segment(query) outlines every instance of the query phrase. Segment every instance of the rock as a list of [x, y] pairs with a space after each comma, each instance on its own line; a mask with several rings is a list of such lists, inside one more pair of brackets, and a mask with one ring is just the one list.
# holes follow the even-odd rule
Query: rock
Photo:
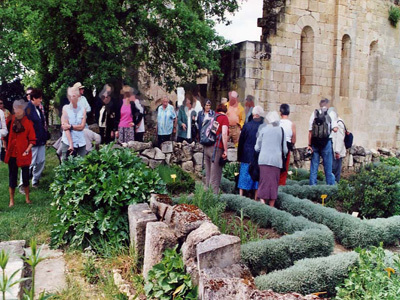
[[199, 153], [201, 152], [197, 153], [194, 153], [193, 158], [194, 161], [196, 166], [198, 165], [202, 165], [203, 161], [203, 153]]
[[389, 149], [385, 148], [381, 148], [377, 150], [383, 155], [389, 156], [391, 155], [391, 151]]
[[166, 155], [165, 153], [165, 160], [166, 164], [170, 165], [171, 163], [172, 154], [171, 153], [167, 153]]
[[[44, 292], [52, 294], [63, 290], [67, 287], [65, 272], [65, 263], [64, 256], [60, 255], [59, 250], [49, 250], [45, 252], [48, 254], [43, 256], [47, 257], [37, 265], [35, 273], [35, 292], [36, 298], [40, 293]], [[51, 251], [54, 251], [54, 255], [52, 255]]]
[[155, 154], [154, 159], [159, 160], [165, 160], [166, 155], [165, 157], [165, 155], [159, 148], [155, 147], [154, 150], [155, 150]]
[[193, 146], [193, 151], [196, 152], [203, 152], [203, 145], [199, 144], [201, 143], [196, 143], [194, 147]]
[[148, 271], [156, 264], [162, 260], [164, 250], [168, 249], [174, 248], [178, 241], [174, 233], [168, 226], [168, 225], [162, 222], [147, 222], [146, 232], [145, 249], [143, 269], [143, 277], [147, 278]]
[[145, 156], [151, 159], [154, 159], [156, 153], [155, 149], [146, 149], [140, 154], [143, 156]]
[[399, 158], [400, 158], [400, 150], [397, 150], [395, 154], [396, 157]]
[[196, 250], [197, 244], [204, 241], [213, 236], [221, 234], [217, 226], [210, 222], [206, 222], [201, 224], [198, 228], [189, 233], [186, 240], [183, 244], [181, 249], [182, 255], [184, 262], [189, 260], [191, 258], [196, 257]]
[[[15, 276], [13, 280], [19, 280], [23, 278], [23, 271], [24, 263], [20, 256], [24, 255], [24, 251], [25, 241], [23, 240], [19, 240], [15, 241], [0, 242], [0, 251], [3, 250], [9, 254], [9, 259], [5, 271], [6, 276], [10, 277], [14, 272], [18, 271]], [[21, 284], [16, 284], [10, 288], [6, 293], [6, 299], [21, 299], [23, 291]]]
[[147, 157], [143, 156], [139, 156], [142, 160], [143, 163], [147, 165], [149, 165], [149, 159]]
[[378, 157], [379, 157], [380, 154], [379, 151], [378, 151], [375, 149], [370, 149], [370, 150], [372, 154], [373, 158]]
[[199, 165], [195, 165], [195, 170], [196, 174], [201, 175], [202, 175], [203, 167], [201, 164]]
[[365, 156], [353, 156], [353, 159], [355, 163], [364, 163], [365, 161]]
[[198, 228], [205, 222], [211, 222], [211, 221], [206, 214], [202, 212], [199, 208], [193, 205], [185, 204], [180, 204], [173, 207], [173, 215], [168, 223], [167, 217], [165, 221], [171, 228], [175, 229], [175, 233], [179, 238], [186, 237], [189, 233]]
[[227, 153], [227, 157], [228, 161], [232, 162], [236, 162], [237, 160], [237, 148], [228, 148]]
[[128, 147], [134, 149], [136, 151], [142, 151], [147, 149], [151, 149], [152, 148], [152, 144], [151, 142], [145, 143], [140, 142], [136, 141], [132, 141], [128, 142]]
[[170, 222], [173, 212], [173, 203], [171, 199], [168, 195], [158, 194], [151, 194], [150, 203], [150, 209], [161, 221], [165, 221], [166, 216], [169, 216], [167, 223], [171, 223]]
[[240, 250], [240, 238], [238, 237], [224, 234], [222, 235], [214, 236], [202, 242], [197, 245], [197, 254], [198, 268], [201, 272], [204, 268], [209, 268], [218, 267], [223, 268], [239, 263], [241, 259]]
[[193, 154], [192, 149], [189, 145], [186, 145], [182, 147], [182, 152], [183, 156], [181, 158], [182, 162], [187, 161], [191, 161], [193, 157], [192, 152]]
[[172, 153], [173, 151], [173, 142], [171, 141], [167, 141], [161, 144], [161, 151], [166, 154], [167, 153]]
[[193, 173], [194, 168], [193, 166], [193, 162], [191, 161], [184, 161], [186, 162], [182, 162], [182, 169], [187, 172], [192, 173]]
[[112, 149], [122, 149], [123, 147], [122, 146], [118, 144], [114, 144], [112, 147]]
[[133, 245], [135, 250], [135, 254], [136, 254], [140, 261], [142, 261], [144, 254], [146, 227], [147, 223], [152, 222], [157, 222], [157, 217], [152, 211], [147, 203], [140, 203], [142, 204], [129, 205], [128, 210], [129, 232], [131, 245]]
[[162, 161], [158, 160], [150, 159], [149, 162], [149, 166], [151, 169], [155, 169], [156, 167], [162, 163]]
[[364, 147], [360, 146], [357, 146], [355, 147], [356, 151], [356, 155], [359, 156], [364, 156], [366, 155], [366, 151]]
[[200, 272], [199, 289], [199, 299], [234, 299], [236, 300], [249, 299], [255, 287], [253, 278], [248, 268], [243, 264], [234, 264], [229, 267], [224, 269], [217, 267], [209, 269], [205, 269]]

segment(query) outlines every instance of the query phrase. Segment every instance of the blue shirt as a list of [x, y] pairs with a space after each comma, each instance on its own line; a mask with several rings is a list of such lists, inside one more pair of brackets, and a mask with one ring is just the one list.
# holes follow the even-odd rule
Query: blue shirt
[[158, 135], [168, 135], [172, 134], [173, 130], [174, 120], [176, 118], [176, 114], [172, 105], [168, 104], [168, 105], [165, 110], [162, 105], [158, 107], [157, 114], [157, 125]]

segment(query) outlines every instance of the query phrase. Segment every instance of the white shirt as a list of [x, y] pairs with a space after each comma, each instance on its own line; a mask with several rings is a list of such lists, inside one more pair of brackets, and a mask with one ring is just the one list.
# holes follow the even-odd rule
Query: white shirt
[[344, 141], [345, 135], [345, 127], [342, 119], [338, 118], [337, 122], [338, 128], [337, 132], [333, 132], [332, 134], [332, 138], [333, 148], [334, 153], [339, 153], [341, 158], [346, 156], [346, 150]]
[[280, 122], [280, 127], [282, 127], [284, 131], [286, 137], [286, 141], [289, 142], [293, 141], [292, 140], [293, 133], [292, 128], [292, 121], [291, 121], [288, 119], [281, 119]]
[[0, 149], [2, 146], [2, 142], [1, 138], [6, 136], [8, 133], [7, 127], [6, 124], [4, 112], [0, 109]]
[[86, 113], [90, 112], [91, 110], [91, 108], [85, 96], [83, 96], [83, 95], [79, 97], [78, 101], [78, 105], [79, 105], [83, 108], [85, 109]]
[[[330, 116], [331, 120], [331, 126], [330, 130], [331, 130], [330, 138], [334, 137], [333, 136], [333, 128], [338, 127], [336, 113], [332, 110], [328, 110], [328, 115]], [[314, 110], [311, 115], [309, 121], [309, 131], [312, 131], [312, 128], [313, 122], [315, 118], [315, 110]], [[319, 112], [322, 113], [322, 110], [320, 109], [319, 108]]]

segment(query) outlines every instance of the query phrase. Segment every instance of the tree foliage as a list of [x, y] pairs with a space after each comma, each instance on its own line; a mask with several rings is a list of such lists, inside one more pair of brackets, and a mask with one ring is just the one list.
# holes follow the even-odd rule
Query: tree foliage
[[0, 33], [1, 37], [0, 50], [0, 76], [2, 80], [9, 80], [20, 74], [24, 74], [24, 81], [32, 85], [43, 87], [47, 94], [53, 96], [67, 84], [80, 80], [87, 86], [101, 87], [105, 83], [124, 79], [128, 84], [132, 84], [132, 69], [145, 64], [146, 71], [161, 84], [170, 89], [176, 86], [178, 78], [183, 81], [191, 81], [195, 79], [200, 69], [218, 70], [218, 53], [214, 50], [227, 45], [226, 41], [216, 33], [212, 19], [221, 22], [226, 22], [226, 13], [238, 10], [239, 0], [151, 0], [5, 0], [0, 2]]

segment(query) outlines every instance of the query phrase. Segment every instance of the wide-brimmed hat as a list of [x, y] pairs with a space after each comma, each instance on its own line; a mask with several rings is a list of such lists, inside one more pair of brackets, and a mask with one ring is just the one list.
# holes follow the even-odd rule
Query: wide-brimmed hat
[[80, 83], [82, 82], [77, 82], [72, 86], [75, 88], [81, 89], [85, 87]]

